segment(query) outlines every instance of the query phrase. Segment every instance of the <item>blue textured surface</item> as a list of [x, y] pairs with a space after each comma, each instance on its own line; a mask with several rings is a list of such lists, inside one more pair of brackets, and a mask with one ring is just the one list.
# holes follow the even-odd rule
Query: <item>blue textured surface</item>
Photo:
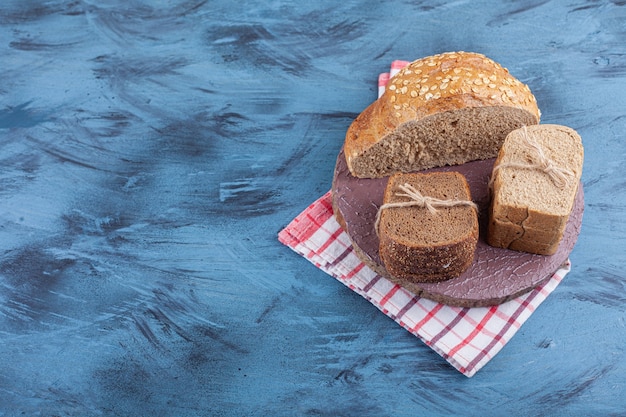
[[[185, 0], [68, 1], [3, 0], [0, 6], [0, 353], [0, 416], [27, 415], [62, 416], [214, 416], [615, 415], [626, 413], [626, 272], [626, 1], [393, 1], [248, 2]], [[574, 269], [496, 358], [469, 380], [367, 302], [278, 243], [276, 235], [287, 222], [330, 187], [334, 162], [351, 119], [376, 97], [376, 77], [394, 59], [412, 59], [449, 50], [479, 51], [500, 62], [533, 89], [543, 113], [543, 122], [570, 125], [583, 136], [586, 154], [583, 178], [587, 204], [582, 234], [571, 257]]]

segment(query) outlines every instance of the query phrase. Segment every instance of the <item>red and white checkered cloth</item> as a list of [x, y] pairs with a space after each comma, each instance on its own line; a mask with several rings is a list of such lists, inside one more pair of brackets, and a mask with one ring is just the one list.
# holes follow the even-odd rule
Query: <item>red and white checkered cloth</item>
[[[289, 247], [369, 301], [381, 311], [424, 342], [464, 375], [471, 377], [494, 357], [514, 335], [535, 310], [558, 285], [570, 270], [570, 261], [543, 284], [517, 298], [497, 306], [470, 308], [449, 306], [416, 296], [402, 287], [376, 274], [359, 259], [354, 252], [349, 237], [334, 219], [330, 191], [313, 203], [300, 214], [278, 235], [279, 241]], [[407, 61], [394, 61], [390, 74], [381, 74], [379, 78], [379, 96], [384, 90], [384, 85], [402, 66], [407, 65]]]

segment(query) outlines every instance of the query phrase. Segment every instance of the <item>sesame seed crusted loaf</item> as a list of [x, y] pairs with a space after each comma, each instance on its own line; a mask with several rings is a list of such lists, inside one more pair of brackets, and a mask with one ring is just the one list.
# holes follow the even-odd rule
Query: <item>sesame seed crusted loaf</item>
[[581, 138], [575, 130], [565, 126], [546, 124], [517, 129], [507, 136], [496, 160], [492, 176], [493, 194], [489, 214], [489, 223], [487, 241], [492, 246], [542, 255], [550, 255], [555, 253], [562, 239], [566, 225], [573, 208], [576, 194], [578, 190], [583, 166], [584, 151]]
[[390, 80], [384, 94], [367, 108], [356, 118], [347, 131], [344, 148], [347, 164], [352, 175], [362, 178], [377, 178], [391, 175], [396, 172], [408, 172], [496, 157], [503, 140], [509, 132], [524, 125], [539, 124], [540, 114], [535, 98], [528, 87], [509, 74], [508, 70], [482, 54], [463, 52], [450, 52], [415, 60]]
[[[414, 282], [438, 282], [459, 276], [472, 264], [479, 234], [477, 211], [472, 202], [469, 186], [464, 176], [457, 172], [436, 172], [432, 173], [399, 173], [391, 176], [385, 190], [378, 231], [380, 240], [379, 249], [380, 256], [388, 273], [394, 278]], [[432, 213], [428, 208], [417, 205], [407, 206], [401, 205], [413, 202], [405, 193], [398, 193], [398, 189], [408, 185], [424, 197], [437, 199], [442, 204]], [[398, 206], [385, 208], [394, 204]]]

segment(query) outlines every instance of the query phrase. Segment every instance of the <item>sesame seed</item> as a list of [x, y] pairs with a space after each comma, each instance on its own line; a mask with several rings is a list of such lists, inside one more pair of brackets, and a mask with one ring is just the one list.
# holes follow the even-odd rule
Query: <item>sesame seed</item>
[[425, 99], [427, 100], [431, 99], [434, 95], [432, 93], [428, 93], [425, 95]]
[[417, 91], [413, 90], [410, 93], [411, 97], [413, 97], [414, 98], [418, 96], [418, 95]]
[[389, 85], [389, 90], [393, 91], [397, 88], [396, 87], [393, 83], [390, 87]]

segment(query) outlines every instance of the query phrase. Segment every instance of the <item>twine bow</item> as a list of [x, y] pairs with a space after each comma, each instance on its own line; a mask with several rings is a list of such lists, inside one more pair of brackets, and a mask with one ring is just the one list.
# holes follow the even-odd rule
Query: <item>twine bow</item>
[[544, 172], [558, 188], [564, 188], [575, 174], [570, 170], [558, 167], [551, 159], [546, 156], [543, 150], [536, 141], [533, 140], [528, 133], [526, 126], [523, 126], [523, 136], [525, 146], [532, 152], [530, 163], [520, 163], [512, 162], [500, 164], [494, 167], [489, 183], [489, 189], [492, 189], [495, 179], [495, 175], [497, 171], [503, 168], [535, 169]]
[[375, 223], [375, 230], [378, 236], [379, 231], [379, 227], [382, 211], [389, 208], [408, 207], [414, 206], [426, 208], [431, 214], [435, 214], [437, 212], [437, 208], [461, 206], [468, 206], [478, 210], [478, 206], [473, 202], [469, 200], [447, 200], [426, 196], [422, 194], [410, 184], [407, 183], [397, 186], [404, 193], [396, 193], [396, 196], [410, 197], [409, 201], [387, 203], [380, 206], [377, 213]]

